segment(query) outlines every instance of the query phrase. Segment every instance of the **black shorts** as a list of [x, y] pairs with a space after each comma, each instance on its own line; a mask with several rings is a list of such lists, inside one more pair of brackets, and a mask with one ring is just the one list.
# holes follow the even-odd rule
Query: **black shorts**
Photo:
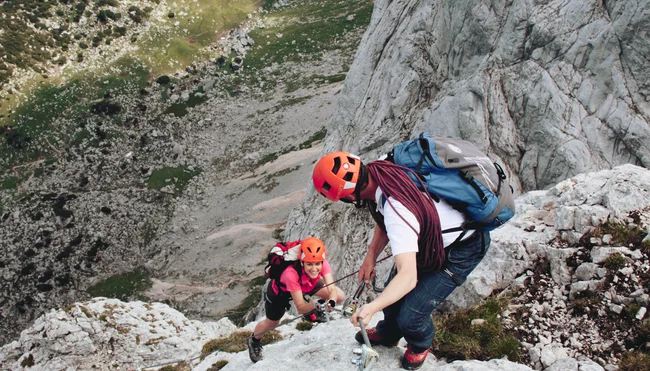
[[[289, 292], [279, 290], [279, 294], [275, 294], [272, 287], [272, 282], [269, 281], [264, 297], [265, 303], [265, 316], [270, 320], [279, 321], [290, 307], [291, 296]], [[304, 295], [313, 295], [324, 287], [324, 280], [321, 278], [316, 285], [314, 289]]]

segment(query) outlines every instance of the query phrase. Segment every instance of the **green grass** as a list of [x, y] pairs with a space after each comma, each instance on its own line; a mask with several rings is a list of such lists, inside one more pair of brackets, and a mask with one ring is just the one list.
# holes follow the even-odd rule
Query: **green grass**
[[151, 189], [159, 190], [168, 185], [172, 185], [174, 188], [174, 194], [180, 194], [184, 190], [190, 180], [201, 173], [203, 171], [197, 168], [191, 169], [187, 166], [180, 166], [178, 167], [168, 167], [154, 170], [148, 180], [148, 187]]
[[[364, 27], [369, 23], [373, 7], [372, 2], [337, 1], [313, 0], [298, 3], [294, 6], [286, 8], [281, 7], [271, 12], [268, 17], [278, 16], [285, 20], [285, 24], [251, 31], [250, 36], [259, 44], [264, 45], [261, 49], [255, 48], [247, 54], [245, 65], [249, 68], [263, 68], [275, 62], [280, 63], [287, 61], [293, 61], [297, 62], [321, 58], [323, 51], [331, 50], [337, 47], [333, 41], [338, 38], [342, 39], [346, 33], [351, 31], [356, 27]], [[347, 15], [355, 14], [355, 19], [351, 21], [346, 20]], [[277, 38], [276, 34], [282, 34], [281, 38]], [[293, 20], [290, 24], [287, 20]]]
[[116, 298], [123, 301], [127, 301], [141, 292], [151, 287], [152, 283], [145, 270], [141, 268], [134, 271], [122, 274], [111, 277], [93, 286], [89, 287], [86, 291], [91, 297], [101, 297]]
[[202, 94], [203, 90], [202, 87], [191, 93], [189, 99], [182, 103], [175, 103], [170, 105], [164, 113], [173, 114], [177, 117], [181, 117], [186, 115], [188, 113], [187, 108], [193, 107], [208, 100], [208, 96]]
[[635, 249], [643, 247], [643, 239], [647, 233], [646, 231], [638, 227], [639, 221], [639, 211], [633, 211], [628, 216], [637, 222], [635, 226], [628, 226], [625, 222], [609, 218], [594, 230], [591, 234], [591, 236], [603, 238], [602, 237], [608, 234], [612, 236], [612, 244], [623, 246], [628, 246], [632, 245]]
[[229, 363], [227, 360], [220, 360], [209, 366], [211, 367], [206, 370], [209, 371], [216, 371], [220, 370], [224, 367]]
[[622, 268], [625, 267], [626, 263], [626, 259], [623, 255], [619, 253], [615, 253], [608, 256], [603, 262], [604, 267], [611, 271], [617, 271]]
[[308, 331], [312, 329], [313, 327], [313, 323], [309, 321], [303, 320], [296, 324], [295, 328], [299, 331]]
[[[11, 142], [7, 132], [0, 136], [0, 152], [4, 153], [0, 161], [0, 169], [5, 176], [11, 167], [45, 158], [52, 159], [60, 155], [53, 148], [63, 149], [81, 144], [83, 140], [92, 138], [93, 134], [84, 129], [79, 130], [78, 127], [84, 125], [87, 120], [99, 117], [91, 111], [93, 106], [102, 100], [109, 91], [114, 95], [135, 95], [143, 87], [147, 85], [148, 70], [142, 65], [125, 58], [115, 64], [122, 72], [99, 77], [80, 77], [61, 85], [45, 85], [35, 91], [31, 99], [4, 123], [9, 125], [15, 133]], [[121, 123], [121, 115], [100, 117], [104, 127], [118, 127]], [[107, 131], [107, 139], [122, 135], [114, 128]], [[23, 171], [31, 172], [30, 167], [22, 167]], [[6, 180], [0, 177], [0, 181]]]
[[175, 365], [167, 365], [157, 370], [160, 371], [184, 371], [191, 370], [190, 366], [184, 361], [181, 362]]
[[644, 352], [635, 350], [632, 350], [625, 353], [622, 358], [620, 364], [618, 365], [620, 371], [650, 371], [650, 355]]
[[[246, 330], [242, 330], [231, 333], [229, 336], [211, 340], [204, 344], [201, 351], [201, 359], [203, 359], [212, 353], [219, 351], [234, 353], [242, 351], [247, 349], [247, 339], [253, 334], [252, 331]], [[271, 330], [263, 335], [261, 340], [263, 345], [270, 344], [282, 340], [283, 337], [278, 330]]]
[[256, 306], [259, 302], [261, 295], [260, 291], [266, 281], [267, 277], [265, 276], [260, 276], [253, 279], [247, 283], [248, 287], [248, 296], [235, 308], [228, 311], [224, 316], [229, 318], [234, 323], [240, 326], [245, 326], [244, 319], [248, 311]]
[[342, 72], [341, 74], [327, 75], [313, 75], [309, 77], [304, 79], [294, 80], [287, 81], [286, 86], [286, 92], [292, 92], [301, 88], [307, 87], [313, 84], [317, 86], [327, 85], [332, 84], [338, 82], [344, 81], [347, 74]]
[[[487, 360], [507, 356], [509, 360], [516, 362], [520, 360], [522, 355], [518, 340], [504, 329], [501, 319], [501, 313], [506, 309], [508, 304], [506, 299], [489, 299], [480, 306], [456, 312], [450, 315], [441, 317], [434, 317], [433, 321], [436, 327], [436, 336], [433, 343], [433, 353], [439, 358], [445, 357], [448, 361], [470, 359]], [[472, 326], [471, 322], [475, 319], [484, 319], [484, 324]]]
[[[240, 74], [232, 74], [232, 79], [222, 87], [232, 96], [236, 95], [242, 85], [259, 86], [263, 83], [263, 91], [271, 91], [276, 88], [280, 81], [284, 83], [288, 92], [314, 84], [318, 86], [344, 80], [346, 74], [322, 75], [315, 75], [305, 79], [295, 79], [285, 74], [281, 67], [269, 73], [261, 74], [249, 74], [245, 71], [262, 69], [275, 63], [281, 65], [286, 62], [305, 62], [321, 59], [325, 51], [332, 50], [340, 47], [340, 41], [348, 41], [350, 31], [363, 29], [369, 24], [373, 6], [373, 2], [359, 1], [340, 1], [306, 0], [292, 3], [289, 7], [270, 8], [266, 16], [268, 25], [263, 29], [254, 29], [248, 34], [257, 44], [247, 53], [244, 63], [244, 72]], [[345, 20], [351, 14], [355, 16], [353, 20]], [[348, 67], [342, 62], [342, 67], [345, 71]]]
[[292, 145], [288, 147], [284, 148], [278, 152], [274, 152], [266, 155], [258, 161], [257, 166], [260, 166], [266, 163], [274, 161], [282, 155], [298, 150], [306, 149], [311, 148], [314, 143], [320, 141], [325, 137], [327, 132], [326, 128], [322, 128], [322, 129], [315, 133], [309, 138], [305, 141], [299, 144], [297, 147]]
[[0, 190], [5, 190], [16, 189], [19, 181], [17, 177], [12, 176], [8, 176], [4, 181], [0, 182]]
[[188, 65], [198, 56], [207, 57], [206, 48], [218, 39], [224, 31], [238, 26], [241, 20], [245, 19], [246, 15], [257, 9], [261, 4], [261, 0], [200, 0], [189, 2], [173, 1], [169, 0], [168, 5], [173, 8], [176, 4], [181, 8], [186, 7], [190, 10], [183, 10], [187, 15], [181, 15], [179, 11], [175, 11], [175, 17], [166, 22], [179, 22], [180, 26], [169, 31], [165, 31], [142, 37], [136, 42], [140, 46], [138, 56], [143, 60], [158, 74], [170, 72]]

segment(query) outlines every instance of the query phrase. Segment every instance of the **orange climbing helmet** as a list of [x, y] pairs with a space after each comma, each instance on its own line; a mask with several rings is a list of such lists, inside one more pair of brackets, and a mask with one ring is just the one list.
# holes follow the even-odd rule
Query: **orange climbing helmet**
[[331, 201], [336, 202], [349, 195], [354, 194], [358, 184], [362, 179], [362, 164], [359, 157], [348, 152], [332, 152], [322, 157], [316, 164], [313, 171], [312, 179], [316, 190], [321, 194]]
[[308, 237], [303, 240], [301, 244], [301, 253], [300, 260], [303, 262], [323, 262], [326, 258], [326, 250], [324, 244], [320, 239], [313, 237]]

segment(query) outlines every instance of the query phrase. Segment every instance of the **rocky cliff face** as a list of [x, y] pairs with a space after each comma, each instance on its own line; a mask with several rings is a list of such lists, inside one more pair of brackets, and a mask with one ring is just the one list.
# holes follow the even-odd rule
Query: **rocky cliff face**
[[[542, 189], [581, 172], [600, 170], [627, 163], [650, 167], [650, 106], [647, 101], [648, 94], [646, 61], [650, 55], [650, 44], [647, 40], [649, 7], [648, 1], [547, 1], [479, 2], [381, 1], [376, 2], [371, 23], [361, 43], [330, 124], [324, 151], [343, 149], [359, 154], [366, 160], [373, 160], [390, 149], [393, 144], [425, 130], [471, 140], [504, 166], [516, 191]], [[287, 231], [294, 237], [316, 233], [331, 246], [345, 272], [353, 272], [360, 261], [372, 223], [363, 216], [339, 205], [328, 205], [311, 192], [302, 207], [292, 214]]]
[[[506, 360], [445, 362], [432, 356], [427, 359], [424, 370], [587, 370], [600, 371], [614, 369], [624, 349], [642, 347], [641, 342], [650, 340], [641, 330], [650, 326], [648, 318], [650, 269], [650, 171], [633, 165], [624, 165], [608, 171], [580, 175], [560, 183], [549, 190], [528, 192], [518, 199], [518, 214], [510, 224], [492, 233], [493, 243], [486, 258], [447, 304], [462, 307], [475, 302], [477, 298], [505, 288], [512, 304], [501, 315], [507, 331], [516, 335], [524, 355], [518, 364]], [[23, 370], [41, 370], [134, 369], [190, 360], [195, 370], [209, 370], [216, 362], [228, 363], [222, 370], [276, 370], [313, 368], [318, 369], [354, 369], [350, 362], [356, 329], [336, 312], [331, 322], [318, 325], [309, 332], [296, 330], [294, 321], [280, 327], [284, 340], [265, 347], [265, 360], [252, 364], [246, 351], [233, 353], [220, 351], [201, 357], [201, 349], [210, 339], [228, 335], [237, 330], [226, 318], [214, 323], [191, 321], [182, 314], [160, 303], [124, 302], [115, 299], [96, 298], [42, 315], [14, 341], [0, 348], [0, 369]], [[373, 370], [393, 370], [399, 367], [399, 359], [405, 347], [403, 339], [397, 348], [378, 347], [379, 359]], [[603, 228], [602, 220], [618, 226], [629, 235], [637, 235], [628, 245], [613, 229]], [[376, 323], [383, 314], [378, 313], [371, 324]], [[589, 237], [578, 242], [575, 237], [583, 235]], [[240, 336], [229, 341], [243, 343]], [[617, 265], [610, 256], [620, 256]], [[253, 330], [255, 322], [244, 327]]]
[[649, 7], [647, 2], [607, 1], [578, 1], [450, 2], [446, 3], [425, 1], [377, 2], [373, 17], [348, 76], [338, 109], [330, 125], [337, 135], [332, 135], [327, 149], [344, 148], [371, 158], [390, 144], [422, 130], [432, 130], [442, 134], [470, 139], [502, 161], [512, 174], [513, 183], [525, 190], [544, 188], [578, 173], [606, 168], [623, 163], [650, 166], [650, 106], [647, 102], [647, 61], [650, 51], [647, 39]]

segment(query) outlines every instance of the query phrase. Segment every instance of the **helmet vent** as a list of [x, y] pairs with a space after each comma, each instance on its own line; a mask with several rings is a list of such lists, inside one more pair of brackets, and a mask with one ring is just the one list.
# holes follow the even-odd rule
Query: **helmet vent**
[[326, 182], [325, 182], [322, 187], [322, 188], [325, 192], [329, 192], [331, 189], [331, 185], [330, 185]]
[[347, 157], [348, 161], [351, 165], [355, 165], [356, 161], [356, 159], [352, 157]]
[[343, 178], [346, 181], [352, 181], [354, 174], [351, 172], [347, 172]]
[[335, 157], [337, 158], [334, 158], [334, 164], [332, 169], [332, 173], [337, 174], [341, 166], [341, 161], [339, 157]]

